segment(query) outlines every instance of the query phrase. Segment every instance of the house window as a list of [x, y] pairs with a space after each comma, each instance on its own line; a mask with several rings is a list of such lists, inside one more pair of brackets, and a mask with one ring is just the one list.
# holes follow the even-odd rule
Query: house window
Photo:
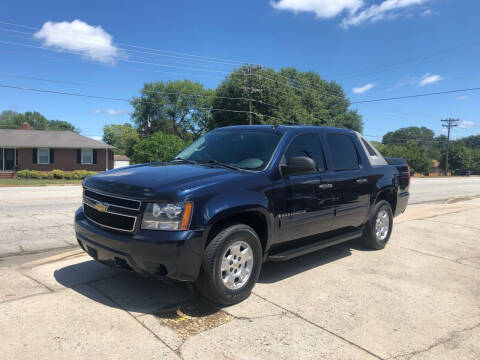
[[50, 164], [50, 149], [46, 148], [39, 148], [37, 152], [37, 163], [40, 164]]
[[93, 164], [93, 150], [91, 149], [82, 149], [81, 156], [81, 164]]

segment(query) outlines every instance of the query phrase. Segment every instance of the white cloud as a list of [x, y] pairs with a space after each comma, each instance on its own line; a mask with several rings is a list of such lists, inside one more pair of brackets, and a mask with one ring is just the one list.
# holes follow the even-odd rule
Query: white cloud
[[421, 78], [418, 84], [420, 86], [424, 86], [435, 83], [439, 81], [444, 80], [444, 78], [437, 74], [433, 74], [427, 73]]
[[100, 26], [92, 26], [80, 20], [74, 20], [71, 22], [53, 22], [49, 21], [45, 22], [40, 30], [34, 34], [34, 38], [42, 40], [44, 46], [52, 47], [60, 50], [64, 50], [76, 52], [88, 58], [105, 63], [114, 63], [115, 59], [120, 55], [119, 49], [113, 44], [113, 37], [109, 34]]
[[[296, 12], [312, 12], [319, 18], [333, 18], [344, 13], [346, 14], [341, 23], [345, 30], [353, 26], [357, 26], [369, 22], [373, 22], [384, 19], [393, 19], [402, 15], [411, 17], [412, 13], [406, 13], [406, 9], [412, 7], [421, 5], [432, 0], [384, 0], [378, 4], [374, 4], [370, 5], [366, 4], [367, 0], [270, 0], [271, 6], [279, 10], [284, 10]], [[433, 14], [432, 10], [423, 8], [421, 15], [425, 17]]]
[[117, 116], [125, 115], [129, 113], [127, 110], [121, 109], [95, 109], [91, 111], [92, 114], [97, 115]]
[[357, 26], [367, 22], [375, 22], [384, 19], [392, 19], [401, 15], [401, 11], [407, 8], [423, 4], [431, 0], [385, 0], [379, 4], [375, 4], [365, 8], [358, 12], [356, 12], [343, 20], [341, 25], [346, 29], [352, 26]]
[[103, 137], [101, 136], [90, 136], [90, 138], [94, 140], [101, 141], [103, 142]]
[[431, 16], [435, 13], [432, 10], [427, 8], [428, 9], [426, 9], [422, 12], [421, 16], [426, 17]]
[[313, 12], [319, 18], [332, 18], [338, 15], [344, 11], [347, 11], [353, 13], [363, 6], [363, 0], [279, 0], [278, 2], [271, 0], [271, 6], [279, 10], [289, 10], [295, 12]]
[[463, 95], [461, 96], [460, 96], [456, 99], [463, 101], [467, 100], [468, 98], [468, 96]]
[[376, 84], [374, 83], [367, 83], [366, 85], [359, 87], [354, 87], [353, 89], [353, 93], [356, 94], [362, 94], [372, 89]]
[[471, 121], [462, 121], [459, 123], [459, 127], [462, 128], [472, 127], [475, 126], [475, 123]]

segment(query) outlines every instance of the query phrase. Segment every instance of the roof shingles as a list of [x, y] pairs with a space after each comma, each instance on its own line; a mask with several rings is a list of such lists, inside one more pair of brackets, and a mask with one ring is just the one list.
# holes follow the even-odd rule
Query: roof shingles
[[105, 143], [83, 136], [71, 131], [58, 131], [36, 130], [15, 130], [0, 130], [0, 147], [21, 148], [39, 148], [43, 147], [50, 148], [82, 148], [105, 149], [113, 149], [114, 147]]

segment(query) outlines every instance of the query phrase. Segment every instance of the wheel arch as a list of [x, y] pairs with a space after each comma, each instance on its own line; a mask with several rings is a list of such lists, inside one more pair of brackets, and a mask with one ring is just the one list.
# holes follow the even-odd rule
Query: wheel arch
[[397, 205], [397, 193], [396, 189], [392, 186], [387, 186], [389, 187], [385, 187], [378, 190], [374, 198], [373, 197], [372, 206], [373, 206], [379, 202], [379, 201], [383, 200], [387, 201], [390, 205], [393, 214], [395, 214], [395, 212]]
[[207, 227], [205, 248], [215, 236], [217, 234], [230, 224], [235, 223], [242, 223], [251, 227], [256, 232], [260, 239], [263, 252], [267, 251], [273, 231], [273, 221], [269, 212], [266, 208], [257, 206], [241, 206], [239, 207], [227, 209], [215, 215], [209, 222]]

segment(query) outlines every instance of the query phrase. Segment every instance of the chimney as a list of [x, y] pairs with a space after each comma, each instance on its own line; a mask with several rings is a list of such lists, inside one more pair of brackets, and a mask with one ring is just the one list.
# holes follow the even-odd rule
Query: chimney
[[30, 130], [30, 124], [28, 122], [24, 122], [21, 127], [22, 130]]

